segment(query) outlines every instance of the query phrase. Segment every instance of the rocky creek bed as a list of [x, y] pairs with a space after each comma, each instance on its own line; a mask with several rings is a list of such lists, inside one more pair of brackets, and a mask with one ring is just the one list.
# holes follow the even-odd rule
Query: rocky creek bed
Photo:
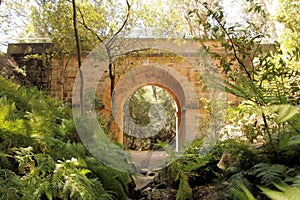
[[[155, 172], [149, 171], [147, 173], [139, 174], [136, 178], [135, 176], [136, 188], [131, 192], [130, 199], [133, 200], [176, 200], [177, 189], [172, 187], [166, 183], [165, 178], [162, 179], [161, 172]], [[192, 188], [192, 192], [193, 194], [192, 199], [199, 200], [216, 200], [220, 199], [221, 195], [226, 189], [226, 184], [217, 185], [211, 183], [209, 184], [197, 185]]]

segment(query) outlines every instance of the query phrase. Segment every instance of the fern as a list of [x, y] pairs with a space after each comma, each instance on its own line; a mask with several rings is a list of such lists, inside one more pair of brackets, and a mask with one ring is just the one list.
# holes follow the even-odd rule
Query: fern
[[104, 189], [100, 181], [96, 179], [90, 179], [86, 176], [89, 172], [90, 174], [90, 170], [86, 169], [87, 166], [84, 160], [80, 159], [73, 158], [64, 162], [60, 161], [56, 166], [52, 180], [52, 184], [56, 191], [56, 193], [61, 195], [68, 200], [69, 196], [72, 199], [85, 199], [89, 200], [98, 199], [113, 199], [111, 194], [104, 190]]
[[[46, 95], [34, 88], [28, 88], [20, 87], [11, 82], [5, 80], [0, 77], [0, 199], [29, 199], [27, 200], [49, 199], [127, 199], [128, 189], [128, 183], [132, 180], [129, 174], [116, 171], [104, 166], [94, 159], [86, 158], [88, 152], [82, 144], [78, 143], [78, 139], [75, 134], [75, 128], [69, 107], [57, 100]], [[88, 165], [84, 159], [88, 160]]]
[[26, 135], [26, 128], [24, 124], [24, 121], [20, 119], [16, 119], [16, 115], [13, 113], [17, 113], [16, 107], [15, 107], [14, 103], [9, 102], [6, 97], [2, 97], [1, 99], [0, 97], [0, 108], [1, 112], [0, 113], [0, 132], [2, 133], [0, 137], [0, 140], [5, 140], [11, 137], [11, 134], [18, 135], [16, 134], [22, 135]]
[[255, 165], [249, 173], [254, 175], [258, 178], [260, 179], [262, 185], [268, 186], [275, 182], [275, 183], [280, 181], [283, 176], [284, 178], [285, 173], [287, 172], [289, 168], [287, 166], [279, 164], [262, 163], [258, 163], [260, 164]]
[[288, 121], [290, 121], [296, 118], [297, 118], [297, 114], [299, 117], [300, 109], [300, 108], [296, 106], [288, 105], [290, 104], [286, 104], [284, 105], [277, 105], [271, 106], [271, 108], [272, 110], [277, 112], [277, 119], [276, 119], [278, 123], [282, 123]]
[[[300, 135], [293, 135], [295, 136], [290, 137], [288, 143], [289, 146], [299, 145], [300, 143]], [[300, 127], [300, 122], [299, 125]]]
[[266, 196], [273, 200], [298, 200], [300, 196], [300, 189], [296, 187], [288, 185], [284, 183], [279, 183], [281, 184], [274, 184], [274, 186], [279, 190], [274, 190], [267, 188], [259, 186], [259, 187]]
[[36, 163], [36, 174], [41, 177], [45, 177], [52, 174], [53, 171], [55, 167], [55, 163], [52, 157], [48, 154], [43, 154], [39, 153], [41, 154], [36, 154], [34, 155], [34, 159]]
[[94, 194], [93, 193], [92, 182], [87, 178], [85, 176], [86, 171], [85, 170], [81, 170], [79, 174], [78, 173], [66, 174], [64, 176], [65, 181], [64, 185], [62, 189], [62, 195], [66, 198], [70, 197], [72, 199], [87, 199], [89, 200], [96, 199], [96, 195]]
[[252, 184], [245, 176], [246, 172], [241, 171], [241, 172], [236, 173], [231, 176], [228, 180], [229, 186], [228, 184], [228, 189], [231, 190], [240, 190], [241, 187], [240, 186], [242, 185], [250, 189], [252, 189]]
[[241, 190], [233, 188], [230, 189], [230, 191], [234, 196], [240, 200], [256, 200], [255, 198], [248, 188], [244, 185], [240, 183], [238, 184]]
[[19, 173], [24, 174], [29, 173], [32, 168], [33, 166], [34, 168], [33, 151], [33, 147], [29, 146], [28, 147], [12, 148], [13, 153], [14, 151], [16, 161], [19, 163]]
[[47, 196], [48, 199], [52, 199], [53, 196], [51, 190], [51, 184], [47, 177], [41, 177], [34, 173], [29, 173], [24, 176], [23, 176], [21, 180], [22, 184], [22, 196], [23, 194], [26, 198], [24, 199], [37, 200], [42, 199], [43, 195]]
[[95, 176], [96, 177], [100, 179], [102, 183], [104, 188], [107, 190], [112, 191], [112, 195], [117, 199], [123, 200], [127, 199], [127, 196], [129, 193], [128, 185], [132, 182], [132, 180], [129, 173], [119, 171], [112, 168], [110, 168], [104, 165], [94, 158], [93, 157], [89, 157], [85, 159], [88, 165], [88, 169], [92, 171]]
[[0, 199], [13, 199], [18, 200], [16, 199], [21, 199], [19, 195], [20, 191], [22, 187], [20, 178], [13, 172], [11, 170], [5, 169], [0, 169]]
[[293, 179], [293, 183], [292, 186], [294, 186], [300, 189], [300, 174], [296, 175]]
[[192, 189], [189, 184], [188, 181], [188, 176], [184, 174], [180, 174], [180, 178], [179, 179], [180, 181], [178, 190], [176, 196], [176, 200], [181, 200], [192, 199]]

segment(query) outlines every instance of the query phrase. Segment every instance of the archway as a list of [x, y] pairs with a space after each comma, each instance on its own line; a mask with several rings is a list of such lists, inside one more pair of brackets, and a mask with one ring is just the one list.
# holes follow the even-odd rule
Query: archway
[[140, 151], [151, 151], [160, 150], [161, 146], [157, 143], [170, 143], [173, 139], [173, 144], [171, 145], [174, 149], [178, 148], [177, 140], [180, 116], [178, 113], [178, 107], [176, 97], [171, 92], [166, 90], [159, 86], [153, 85], [146, 85], [135, 90], [128, 98], [125, 102], [123, 120], [123, 144], [125, 149]]
[[[189, 42], [180, 46], [166, 41], [159, 44], [146, 42], [147, 43], [136, 43], [141, 45], [134, 46], [132, 52], [130, 45], [123, 49], [118, 49], [117, 55], [121, 55], [115, 60], [120, 62], [114, 65], [115, 82], [114, 93], [110, 97], [110, 84], [107, 61], [104, 50], [106, 48], [99, 47], [99, 51], [89, 55], [82, 66], [84, 81], [84, 98], [90, 93], [95, 96], [102, 95], [103, 106], [102, 113], [113, 114], [114, 123], [113, 127], [119, 128], [120, 132], [113, 132], [112, 137], [117, 136], [118, 142], [123, 144], [123, 111], [126, 100], [130, 94], [138, 88], [147, 85], [159, 85], [171, 92], [176, 97], [180, 119], [180, 127], [177, 140], [179, 153], [175, 154], [180, 156], [193, 140], [196, 135], [201, 132], [198, 129], [200, 123], [199, 116], [203, 115], [199, 105], [199, 97], [216, 98], [216, 92], [211, 93], [211, 91], [203, 90], [204, 82], [200, 82], [199, 79], [207, 67], [210, 68], [213, 64], [210, 59], [204, 51], [197, 53], [199, 47], [196, 42]], [[85, 111], [85, 115], [80, 115], [79, 103], [80, 99], [80, 79], [78, 73], [72, 93], [72, 102], [74, 118], [80, 137], [87, 148], [91, 152], [100, 160], [105, 163], [116, 168], [124, 170], [131, 170], [132, 166], [125, 161], [130, 159], [130, 152], [125, 151], [119, 145], [114, 142], [108, 141], [110, 139], [104, 133], [105, 131], [99, 126], [99, 122], [94, 108], [96, 103], [91, 103], [91, 109]], [[143, 45], [148, 45], [153, 48], [138, 50], [143, 48], [134, 48]], [[144, 166], [153, 166], [146, 163]], [[154, 48], [158, 46], [162, 48]], [[88, 97], [89, 100], [93, 98]]]
[[199, 105], [198, 98], [189, 82], [179, 73], [174, 69], [162, 64], [145, 64], [145, 65], [136, 67], [128, 72], [118, 82], [114, 90], [112, 110], [114, 117], [114, 119], [120, 129], [120, 134], [119, 141], [123, 143], [122, 139], [123, 137], [123, 127], [124, 107], [126, 101], [132, 92], [141, 87], [147, 85], [158, 85], [169, 91], [175, 98], [177, 102], [180, 118], [180, 126], [176, 143], [177, 143], [177, 150], [184, 150], [186, 145], [191, 143], [198, 131], [199, 117], [200, 110]]

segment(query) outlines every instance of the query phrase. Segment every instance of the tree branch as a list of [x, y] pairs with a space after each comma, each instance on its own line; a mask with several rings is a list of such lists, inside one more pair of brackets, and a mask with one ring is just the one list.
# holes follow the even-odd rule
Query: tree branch
[[104, 40], [93, 30], [89, 27], [88, 27], [86, 23], [82, 12], [80, 8], [78, 6], [77, 9], [79, 11], [81, 19], [82, 19], [82, 23], [80, 20], [79, 23], [84, 26], [84, 28], [91, 32], [101, 43], [105, 44]]
[[[238, 53], [233, 40], [230, 36], [223, 24], [222, 24], [220, 20], [215, 17], [214, 18], [220, 26], [224, 32], [225, 34], [228, 38], [230, 42], [230, 44], [233, 50], [234, 54], [234, 56], [237, 60], [239, 64], [240, 64], [247, 75], [247, 76], [251, 81], [252, 79], [251, 75], [247, 69], [247, 68], [243, 62], [238, 56]], [[211, 10], [208, 6], [200, 1], [197, 0], [202, 6], [210, 12], [210, 13], [215, 14], [215, 12]]]
[[124, 28], [126, 25], [130, 15], [131, 6], [128, 1], [129, 0], [126, 0], [127, 10], [127, 12], [125, 20], [124, 20], [122, 25], [121, 26], [118, 30], [107, 43], [108, 46], [110, 47], [114, 42], [116, 38], [119, 34]]

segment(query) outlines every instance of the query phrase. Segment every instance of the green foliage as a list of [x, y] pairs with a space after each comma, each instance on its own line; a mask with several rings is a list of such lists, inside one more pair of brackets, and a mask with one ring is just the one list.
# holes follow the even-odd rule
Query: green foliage
[[[205, 156], [200, 156], [201, 146], [203, 144], [203, 140], [195, 140], [182, 157], [177, 159], [166, 168], [163, 177], [167, 177], [167, 183], [172, 187], [178, 188], [177, 197], [182, 199], [190, 197], [191, 193], [190, 188], [200, 184], [198, 183], [208, 184], [215, 183], [220, 184], [226, 180], [227, 185], [223, 193], [224, 198], [233, 199], [232, 193], [229, 193], [225, 191], [243, 191], [239, 185], [242, 184], [249, 188], [255, 188], [254, 183], [259, 183], [262, 178], [254, 175], [254, 167], [262, 161], [268, 159], [264, 156], [262, 156], [248, 145], [242, 142], [233, 140], [227, 140], [217, 143], [211, 151]], [[216, 166], [224, 153], [229, 153], [231, 160], [226, 164], [225, 169], [221, 170]], [[278, 173], [280, 178], [284, 177], [283, 172], [279, 171]], [[277, 168], [273, 170], [276, 171]]]
[[22, 186], [21, 181], [19, 176], [18, 176], [12, 171], [8, 169], [0, 169], [0, 199], [20, 199], [19, 194], [21, 190]]
[[[125, 107], [126, 111], [123, 118], [124, 124], [123, 123], [124, 128], [125, 138], [124, 137], [126, 147], [130, 149], [143, 150], [155, 150], [160, 147], [157, 144], [159, 140], [169, 143], [175, 136], [176, 130], [176, 121], [175, 117], [176, 109], [176, 105], [174, 100], [168, 92], [161, 88], [157, 86], [152, 86], [148, 86], [142, 87], [136, 90], [128, 99]], [[140, 135], [142, 134], [150, 134], [148, 135]], [[131, 124], [134, 123], [134, 126]]]
[[[232, 26], [228, 25], [220, 8], [212, 8], [203, 3], [208, 12], [208, 16], [213, 18], [213, 23], [209, 22], [209, 29], [213, 32], [212, 37], [219, 42], [218, 44], [226, 54], [214, 53], [208, 46], [207, 49], [211, 56], [218, 61], [217, 67], [219, 72], [223, 73], [224, 77], [218, 80], [215, 74], [215, 69], [207, 68], [208, 80], [217, 88], [222, 89], [246, 101], [234, 108], [229, 108], [226, 121], [226, 126], [221, 131], [222, 136], [227, 134], [226, 140], [230, 134], [239, 133], [242, 137], [238, 139], [250, 142], [258, 141], [258, 135], [262, 145], [255, 151], [260, 154], [256, 159], [245, 161], [239, 157], [251, 157], [251, 153], [245, 156], [232, 153], [234, 158], [234, 169], [227, 170], [224, 179], [229, 182], [228, 189], [241, 199], [251, 198], [260, 195], [256, 185], [261, 185], [272, 187], [272, 183], [278, 183], [282, 180], [292, 180], [299, 165], [299, 133], [300, 129], [299, 112], [299, 93], [300, 89], [299, 80], [299, 48], [295, 45], [299, 42], [295, 38], [299, 33], [297, 23], [298, 19], [294, 19], [295, 15], [291, 14], [300, 6], [296, 1], [280, 1], [282, 8], [279, 18], [287, 27], [287, 31], [283, 37], [288, 40], [275, 43], [269, 46], [262, 44], [263, 39], [269, 36], [260, 28], [266, 25], [267, 16], [263, 5], [250, 0], [249, 14], [255, 14], [260, 20], [256, 22], [246, 21], [240, 26], [236, 25]], [[250, 191], [256, 194], [251, 196]], [[234, 198], [228, 194], [229, 199]], [[281, 187], [282, 191], [287, 188]], [[252, 164], [243, 165], [248, 162]], [[284, 49], [281, 44], [285, 45]], [[255, 144], [250, 146], [256, 147]]]
[[[295, 199], [295, 200], [299, 199], [300, 191], [299, 187], [292, 186], [287, 184], [283, 182], [280, 183], [274, 184], [273, 184], [276, 188], [276, 190], [272, 189], [266, 187], [258, 186], [261, 191], [269, 198], [272, 200], [290, 200]], [[244, 200], [254, 200], [256, 199], [248, 188], [242, 184], [239, 184], [239, 185], [242, 190], [242, 191], [235, 189], [231, 189], [230, 192], [232, 192], [237, 199]]]
[[[124, 199], [128, 193], [127, 183], [131, 182], [130, 175], [126, 173], [118, 173], [114, 170], [103, 165], [95, 161], [91, 162], [91, 158], [84, 146], [77, 139], [74, 125], [69, 107], [56, 99], [54, 99], [33, 88], [28, 88], [20, 87], [11, 82], [0, 77], [0, 199], [92, 199]], [[114, 186], [109, 185], [114, 182]]]
[[[259, 189], [268, 197], [273, 200], [290, 199], [299, 199], [300, 191], [299, 183], [300, 178], [299, 174], [291, 178], [284, 181], [280, 181], [276, 183], [274, 183], [271, 185], [276, 187], [270, 187], [258, 186]], [[292, 183], [291, 185], [287, 184], [287, 182], [291, 182]]]
[[[265, 31], [269, 19], [264, 5], [256, 1], [247, 0], [248, 7], [247, 15], [254, 15], [258, 20], [246, 20], [239, 24], [232, 25], [227, 22], [220, 4], [212, 6], [205, 2], [197, 1], [208, 12], [204, 22], [199, 20], [200, 27], [204, 25], [208, 32], [207, 37], [216, 41], [214, 47], [219, 47], [218, 52], [214, 52], [207, 45], [207, 50], [214, 59], [218, 61], [216, 69], [207, 67], [207, 81], [219, 89], [223, 89], [245, 101], [235, 107], [228, 107], [225, 127], [220, 131], [222, 139], [206, 157], [206, 162], [202, 165], [196, 162], [197, 158], [196, 154], [185, 153], [183, 158], [178, 159], [168, 167], [170, 175], [178, 178], [171, 183], [180, 189], [177, 195], [183, 198], [188, 198], [190, 194], [188, 186], [192, 187], [195, 182], [202, 182], [197, 179], [193, 182], [194, 177], [206, 177], [209, 170], [219, 181], [228, 184], [223, 194], [224, 199], [248, 199], [263, 198], [257, 185], [274, 189], [274, 184], [280, 190], [275, 193], [269, 191], [271, 198], [284, 197], [286, 190], [291, 192], [290, 198], [298, 199], [299, 195], [295, 186], [299, 184], [298, 170], [300, 162], [299, 157], [300, 126], [299, 115], [299, 93], [300, 89], [299, 80], [299, 47], [296, 37], [299, 33], [295, 11], [299, 6], [298, 2], [290, 0], [281, 2], [283, 6], [281, 12], [280, 21], [284, 22], [289, 29], [285, 36], [289, 40], [277, 42], [271, 45], [266, 45], [262, 43], [268, 36]], [[228, 167], [221, 171], [214, 167], [220, 159], [224, 152], [230, 154], [232, 159]], [[282, 187], [281, 180], [294, 185]], [[215, 75], [216, 71], [223, 74], [222, 80]], [[191, 16], [197, 14], [198, 10], [190, 10]], [[241, 137], [230, 137], [235, 134]], [[238, 141], [229, 140], [230, 138], [237, 139]], [[225, 194], [228, 189], [231, 193]], [[203, 46], [207, 41], [203, 40]], [[207, 113], [211, 109], [207, 107]], [[285, 45], [284, 49], [281, 44]]]
[[[225, 122], [225, 126], [220, 130], [219, 137], [221, 141], [228, 139], [233, 139], [241, 141], [253, 143], [258, 141], [262, 142], [260, 138], [266, 136], [264, 122], [262, 116], [261, 118], [262, 109], [261, 109], [251, 102], [247, 101], [244, 101], [239, 104], [240, 105], [234, 106], [229, 105], [226, 111]], [[268, 119], [272, 119], [272, 115], [268, 115]], [[270, 122], [268, 126], [271, 126]]]
[[88, 165], [88, 169], [95, 174], [96, 177], [99, 177], [103, 185], [104, 189], [108, 190], [109, 191], [114, 191], [110, 193], [115, 197], [113, 198], [123, 200], [127, 199], [127, 196], [129, 192], [129, 188], [128, 186], [132, 181], [132, 180], [129, 174], [124, 172], [119, 171], [114, 169], [108, 168], [102, 164], [94, 158], [89, 157], [86, 161]]
[[[71, 2], [62, 0], [50, 1], [37, 0], [37, 4], [30, 4], [29, 8], [30, 12], [28, 18], [30, 19], [25, 30], [23, 30], [22, 37], [47, 37], [52, 39], [56, 53], [60, 53], [67, 56], [76, 53], [76, 44], [74, 36], [74, 32], [73, 28], [72, 4]], [[109, 1], [103, 1], [105, 2], [83, 0], [76, 2], [77, 18], [77, 26], [81, 52], [83, 53], [87, 53], [93, 49], [100, 42], [99, 39], [105, 41], [113, 36], [122, 24], [126, 14], [126, 11], [123, 4], [119, 2]], [[129, 19], [124, 29], [130, 29], [131, 25], [136, 22], [133, 19]]]
[[148, 98], [150, 98], [145, 96], [145, 95], [147, 92], [148, 91], [143, 88], [141, 88], [134, 92], [134, 93], [129, 100], [129, 105], [130, 117], [132, 117], [134, 119], [135, 123], [140, 125], [144, 126], [150, 123], [151, 120], [149, 116], [149, 111], [151, 104], [151, 103]]
[[199, 145], [203, 143], [203, 140], [195, 140], [192, 144], [188, 149], [182, 156], [178, 158], [178, 156], [170, 154], [169, 157], [170, 161], [174, 161], [170, 165], [165, 168], [161, 175], [166, 179], [167, 184], [178, 189], [176, 196], [176, 199], [188, 199], [192, 197], [191, 181], [199, 176], [198, 170], [204, 169], [208, 166], [210, 161], [210, 157], [199, 157]]
[[239, 188], [240, 187], [242, 191], [238, 190], [239, 189], [232, 188], [231, 187], [230, 192], [233, 193], [236, 198], [240, 200], [256, 200], [252, 193], [251, 193], [245, 185], [241, 184], [239, 184]]
[[293, 119], [297, 119], [300, 113], [300, 108], [298, 107], [287, 104], [288, 105], [281, 104], [283, 105], [275, 105], [271, 107], [272, 109], [273, 110], [277, 112], [277, 116], [276, 120], [280, 123], [282, 123], [293, 120]]
[[293, 176], [295, 169], [293, 169], [281, 164], [259, 163], [250, 169], [241, 171], [232, 175], [228, 180], [229, 184], [228, 189], [230, 192], [230, 194], [225, 195], [229, 197], [235, 196], [238, 198], [242, 195], [247, 195], [251, 191], [258, 193], [256, 185], [259, 185], [259, 189], [268, 187], [269, 188], [273, 186], [282, 182], [282, 180], [293, 181], [296, 186], [299, 180], [296, 175], [294, 179], [289, 176]]
[[254, 176], [260, 180], [260, 183], [266, 186], [270, 186], [271, 184], [275, 182], [279, 182], [286, 174], [289, 168], [286, 166], [279, 164], [260, 163], [259, 163], [253, 167], [249, 173], [254, 175]]
[[180, 181], [178, 190], [176, 196], [176, 200], [183, 200], [190, 199], [192, 196], [192, 188], [190, 186], [188, 182], [188, 176], [184, 174], [180, 175]]
[[300, 117], [299, 109], [297, 106], [289, 105], [275, 105], [270, 108], [275, 112], [276, 119], [275, 117], [276, 122], [281, 128], [272, 136], [275, 140], [271, 143], [266, 145], [266, 150], [269, 151], [268, 157], [272, 162], [279, 163], [285, 163], [285, 160], [289, 160], [288, 165], [291, 166], [295, 166], [299, 165], [300, 160], [299, 159], [299, 138], [300, 124], [300, 120], [299, 115]]
[[295, 176], [291, 178], [292, 182], [292, 186], [294, 186], [298, 188], [300, 188], [300, 174], [299, 174], [295, 175]]
[[280, 0], [279, 3], [280, 3], [280, 7], [279, 12], [277, 17], [278, 21], [282, 23], [285, 27], [281, 40], [283, 43], [285, 48], [288, 49], [294, 49], [298, 51], [297, 55], [295, 58], [299, 60], [299, 39], [298, 41], [300, 30], [300, 23], [297, 11], [299, 8], [299, 2], [294, 0]]
[[267, 188], [263, 187], [259, 187], [263, 192], [263, 193], [271, 199], [274, 200], [295, 200], [299, 199], [300, 193], [300, 189], [296, 187], [292, 186], [282, 183], [278, 184], [274, 184], [275, 186], [278, 190], [274, 190]]
[[231, 176], [228, 180], [228, 182], [229, 184], [227, 188], [231, 193], [227, 195], [230, 197], [231, 197], [231, 194], [236, 195], [237, 191], [242, 192], [243, 192], [243, 187], [245, 187], [249, 189], [253, 189], [253, 186], [251, 182], [246, 178], [247, 172], [242, 171], [237, 173], [236, 173]]
[[101, 182], [96, 179], [88, 179], [87, 174], [91, 172], [86, 168], [87, 166], [84, 160], [73, 158], [70, 160], [66, 160], [65, 162], [59, 161], [56, 165], [53, 176], [54, 184], [55, 184], [53, 189], [65, 199], [69, 198], [74, 199], [87, 199], [91, 200], [96, 199], [113, 199], [112, 195], [106, 192], [103, 187]]
[[249, 144], [234, 140], [226, 140], [226, 141], [218, 143], [214, 148], [211, 153], [213, 156], [214, 154], [219, 156], [218, 159], [220, 159], [222, 154], [225, 152], [229, 153], [234, 160], [231, 164], [231, 169], [229, 170], [237, 171], [242, 170], [246, 170], [251, 168], [256, 164], [265, 159], [264, 156], [259, 155], [259, 152], [256, 151], [252, 149], [249, 145]]
[[256, 119], [261, 118], [262, 126], [256, 131], [257, 127], [245, 126], [240, 128], [252, 128], [246, 131], [251, 138], [251, 142], [257, 135], [257, 131], [263, 136], [268, 135], [269, 142], [273, 142], [272, 136], [286, 129], [285, 125], [281, 122], [294, 115], [296, 111], [290, 112], [290, 115], [282, 115], [285, 111], [281, 112], [279, 116], [286, 117], [274, 122], [273, 114], [268, 111], [267, 107], [282, 104], [299, 105], [299, 93], [300, 89], [299, 82], [299, 71], [297, 57], [300, 50], [294, 49], [283, 50], [279, 42], [269, 45], [262, 44], [262, 40], [268, 36], [262, 28], [267, 20], [267, 16], [263, 5], [255, 1], [247, 1], [250, 5], [248, 12], [249, 15], [254, 14], [261, 20], [255, 20], [259, 23], [247, 21], [240, 25], [230, 26], [229, 27], [220, 7], [212, 8], [203, 3], [203, 7], [208, 11], [208, 16], [212, 18], [214, 22], [209, 22], [210, 29], [213, 33], [212, 38], [217, 41], [218, 45], [225, 53], [221, 54], [213, 51], [207, 46], [207, 50], [214, 59], [218, 61], [217, 65], [217, 72], [223, 73], [224, 77], [218, 79], [215, 74], [216, 69], [207, 68], [207, 76], [206, 80], [217, 88], [221, 89], [245, 100], [252, 102]]
[[11, 145], [19, 146], [23, 144], [28, 145], [33, 141], [29, 138], [26, 138], [27, 134], [28, 136], [28, 131], [26, 131], [26, 125], [23, 120], [17, 118], [17, 110], [15, 104], [10, 104], [6, 97], [2, 97], [1, 99], [0, 97], [0, 108], [2, 112], [1, 111], [0, 118], [0, 129], [1, 133], [0, 140], [2, 143], [1, 147], [2, 146], [4, 147], [10, 145], [11, 141], [10, 140], [13, 134], [15, 137], [14, 144]]
[[285, 105], [275, 105], [270, 108], [277, 113], [276, 120], [276, 122], [283, 125], [285, 129], [281, 132], [284, 134], [288, 134], [289, 137], [290, 135], [290, 138], [287, 145], [288, 146], [292, 148], [297, 144], [299, 144], [299, 140], [300, 122], [300, 108], [297, 106], [287, 104]]

